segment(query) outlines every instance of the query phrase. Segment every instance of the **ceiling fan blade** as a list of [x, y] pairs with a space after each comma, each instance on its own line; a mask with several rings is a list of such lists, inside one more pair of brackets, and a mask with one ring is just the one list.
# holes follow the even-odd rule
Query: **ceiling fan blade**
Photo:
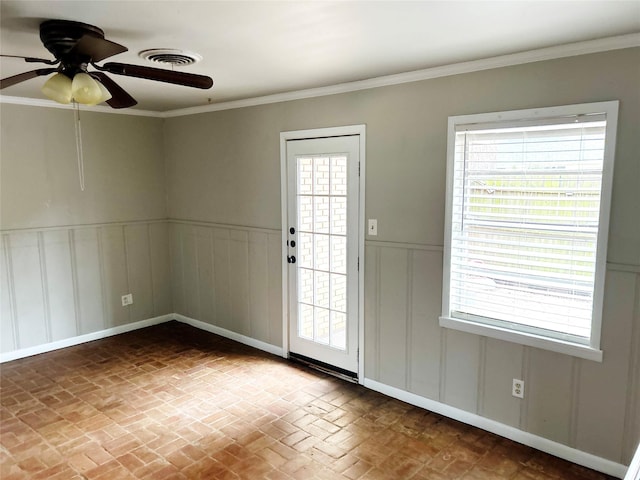
[[120, 53], [126, 52], [128, 49], [122, 45], [116, 43], [90, 34], [84, 34], [77, 42], [71, 51], [69, 55], [76, 55], [80, 57], [89, 57], [93, 63]]
[[90, 75], [97, 78], [111, 94], [113, 97], [105, 102], [114, 109], [127, 108], [137, 105], [137, 101], [132, 97], [121, 87], [104, 73], [100, 72], [91, 72]]
[[210, 89], [213, 85], [213, 80], [207, 76], [174, 71], [142, 66], [118, 63], [114, 62], [107, 62], [104, 66], [96, 68], [116, 74], [147, 79], [202, 89]]
[[50, 74], [55, 72], [58, 70], [55, 68], [43, 68], [25, 72], [20, 74], [5, 78], [0, 80], [0, 89], [3, 89], [36, 77]]
[[2, 54], [0, 57], [19, 58], [25, 60], [25, 62], [32, 63], [43, 63], [51, 65], [54, 65], [60, 62], [60, 61], [56, 59], [52, 60], [42, 59], [38, 58], [21, 56], [15, 55], [8, 55]]

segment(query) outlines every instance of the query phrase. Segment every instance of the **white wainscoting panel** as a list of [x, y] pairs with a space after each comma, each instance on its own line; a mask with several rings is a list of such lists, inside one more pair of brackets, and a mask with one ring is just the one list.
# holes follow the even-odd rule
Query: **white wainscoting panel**
[[[152, 318], [173, 312], [169, 291], [168, 261], [169, 261], [167, 222], [131, 222], [133, 223], [2, 231], [2, 254], [0, 258], [0, 279], [1, 283], [0, 310], [1, 355], [6, 356], [12, 352], [45, 351], [61, 344], [73, 344], [73, 339]], [[122, 308], [121, 295], [133, 293], [134, 304]]]
[[51, 333], [50, 341], [57, 341], [77, 335], [77, 321], [75, 313], [75, 302], [74, 285], [69, 232], [64, 230], [58, 231], [44, 231], [40, 234], [41, 244], [41, 254], [43, 258], [42, 266], [45, 285], [45, 296], [48, 307], [48, 317]]
[[[438, 327], [441, 305], [442, 247], [367, 240], [365, 266], [365, 375], [369, 380], [491, 420], [534, 436], [624, 465], [629, 463], [640, 438], [640, 268], [632, 265], [609, 265], [604, 305], [602, 344], [605, 353], [602, 363]], [[525, 399], [519, 399], [511, 395], [512, 378], [525, 380]]]
[[74, 276], [74, 288], [77, 293], [75, 298], [76, 304], [77, 334], [85, 334], [106, 328], [107, 322], [105, 316], [105, 310], [102, 285], [103, 281], [102, 264], [98, 228], [83, 228], [70, 230], [72, 249], [72, 260]]
[[279, 230], [273, 230], [196, 222], [172, 220], [170, 224], [171, 252], [171, 273], [176, 312], [188, 318], [197, 320], [227, 331], [281, 348], [282, 342], [282, 282], [280, 248], [281, 234]]

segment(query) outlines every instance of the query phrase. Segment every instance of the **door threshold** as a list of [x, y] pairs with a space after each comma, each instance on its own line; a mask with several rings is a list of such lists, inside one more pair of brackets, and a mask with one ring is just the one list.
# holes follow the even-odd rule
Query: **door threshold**
[[293, 352], [289, 352], [289, 359], [296, 362], [303, 364], [308, 367], [349, 382], [358, 384], [358, 374], [317, 360]]

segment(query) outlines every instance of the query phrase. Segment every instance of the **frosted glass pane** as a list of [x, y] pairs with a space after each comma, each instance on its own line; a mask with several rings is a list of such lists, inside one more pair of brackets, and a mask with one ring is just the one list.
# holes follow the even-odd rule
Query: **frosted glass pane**
[[316, 195], [329, 195], [329, 188], [330, 166], [329, 158], [323, 157], [315, 157], [313, 160], [313, 193]]
[[315, 271], [314, 301], [314, 305], [329, 308], [330, 284], [330, 274], [325, 272]]
[[329, 235], [314, 235], [315, 251], [315, 269], [328, 271], [330, 265], [329, 256]]
[[317, 197], [317, 196], [313, 198], [314, 200], [314, 212], [315, 216], [313, 220], [314, 228], [314, 233], [329, 233], [329, 197]]
[[314, 332], [314, 323], [313, 318], [314, 314], [312, 306], [300, 303], [299, 308], [298, 328], [299, 330], [298, 335], [303, 338], [313, 340]]
[[298, 270], [299, 279], [298, 280], [299, 291], [298, 293], [299, 297], [299, 301], [310, 304], [313, 304], [314, 292], [313, 274], [313, 270], [302, 268]]
[[342, 312], [346, 312], [347, 283], [347, 279], [346, 275], [335, 274], [331, 274], [331, 296], [330, 309]]
[[314, 268], [313, 249], [313, 235], [309, 233], [300, 233], [298, 236], [298, 241], [295, 248], [291, 250], [298, 253], [295, 254], [299, 264], [301, 268]]
[[346, 347], [346, 314], [338, 312], [331, 311], [330, 317], [331, 321], [331, 332], [330, 345], [333, 347], [344, 350]]
[[330, 344], [330, 311], [327, 309], [316, 307], [314, 307], [315, 321], [315, 341], [319, 343], [326, 344]]
[[330, 197], [330, 209], [331, 213], [330, 220], [330, 234], [346, 235], [347, 231], [347, 197]]
[[330, 195], [347, 195], [347, 156], [331, 157], [331, 176]]
[[298, 196], [298, 227], [299, 231], [303, 231], [310, 232], [313, 230], [313, 196]]
[[332, 236], [331, 239], [331, 271], [337, 273], [341, 273], [346, 274], [346, 265], [347, 261], [346, 248], [346, 237]]
[[297, 158], [298, 178], [298, 194], [313, 194], [313, 166], [311, 158]]

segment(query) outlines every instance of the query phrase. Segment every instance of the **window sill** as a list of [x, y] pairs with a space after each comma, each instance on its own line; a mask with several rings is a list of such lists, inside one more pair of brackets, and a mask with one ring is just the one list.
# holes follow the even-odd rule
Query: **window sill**
[[439, 317], [439, 323], [441, 327], [452, 329], [502, 340], [556, 352], [598, 362], [602, 362], [603, 356], [603, 351], [589, 346], [577, 344], [521, 332], [518, 332], [494, 326], [480, 324], [473, 322], [447, 317]]

